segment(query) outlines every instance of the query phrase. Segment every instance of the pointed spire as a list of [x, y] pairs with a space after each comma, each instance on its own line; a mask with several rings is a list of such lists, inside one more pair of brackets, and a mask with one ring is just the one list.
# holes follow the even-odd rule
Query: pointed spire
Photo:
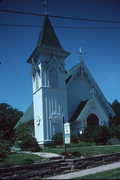
[[43, 24], [41, 30], [38, 40], [37, 44], [35, 49], [27, 61], [28, 63], [32, 63], [32, 58], [36, 59], [36, 56], [41, 52], [46, 52], [46, 53], [50, 52], [51, 54], [55, 53], [65, 58], [71, 53], [66, 52], [62, 47], [58, 39], [54, 30], [48, 17], [48, 15], [45, 15]]
[[44, 20], [41, 31], [38, 41], [37, 46], [38, 47], [53, 48], [58, 49], [64, 51], [57, 37], [53, 28], [47, 15], [46, 15], [44, 19]]

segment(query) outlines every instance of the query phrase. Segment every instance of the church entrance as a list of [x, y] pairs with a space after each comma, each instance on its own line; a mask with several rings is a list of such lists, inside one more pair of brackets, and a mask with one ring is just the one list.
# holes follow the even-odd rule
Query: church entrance
[[98, 117], [94, 114], [90, 114], [87, 119], [87, 126], [95, 126], [99, 125], [99, 121]]

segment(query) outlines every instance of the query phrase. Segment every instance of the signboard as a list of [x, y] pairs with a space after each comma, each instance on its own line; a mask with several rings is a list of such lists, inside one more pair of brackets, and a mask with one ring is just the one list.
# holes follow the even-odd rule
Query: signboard
[[64, 132], [65, 144], [70, 144], [70, 123], [64, 123]]

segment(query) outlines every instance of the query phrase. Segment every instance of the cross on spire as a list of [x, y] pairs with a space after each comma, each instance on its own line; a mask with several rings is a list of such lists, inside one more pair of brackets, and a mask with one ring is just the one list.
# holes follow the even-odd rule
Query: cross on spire
[[92, 97], [95, 97], [96, 92], [95, 88], [92, 88], [90, 92], [92, 95]]
[[80, 47], [78, 52], [76, 52], [80, 55], [79, 60], [80, 61], [84, 59], [83, 57], [85, 54], [82, 50], [82, 48]]
[[48, 5], [47, 0], [43, 0], [45, 1], [41, 4], [44, 6], [45, 15], [47, 15], [47, 9]]

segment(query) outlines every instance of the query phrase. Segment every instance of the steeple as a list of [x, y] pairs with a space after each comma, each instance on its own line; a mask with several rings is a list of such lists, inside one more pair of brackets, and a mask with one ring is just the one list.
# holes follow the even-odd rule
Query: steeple
[[53, 48], [58, 49], [63, 51], [63, 49], [57, 37], [53, 28], [49, 19], [47, 15], [46, 15], [44, 19], [44, 20], [41, 31], [38, 41], [37, 46], [37, 47], [41, 48], [39, 47], [48, 48]]
[[41, 30], [38, 40], [36, 47], [29, 59], [26, 61], [29, 63], [31, 63], [31, 59], [34, 58], [35, 58], [36, 54], [38, 54], [40, 52], [46, 51], [48, 54], [48, 52], [53, 54], [54, 53], [58, 54], [66, 58], [69, 54], [69, 53], [64, 50], [61, 45], [58, 39], [54, 30], [50, 21], [48, 17], [48, 15], [45, 15], [43, 24]]

